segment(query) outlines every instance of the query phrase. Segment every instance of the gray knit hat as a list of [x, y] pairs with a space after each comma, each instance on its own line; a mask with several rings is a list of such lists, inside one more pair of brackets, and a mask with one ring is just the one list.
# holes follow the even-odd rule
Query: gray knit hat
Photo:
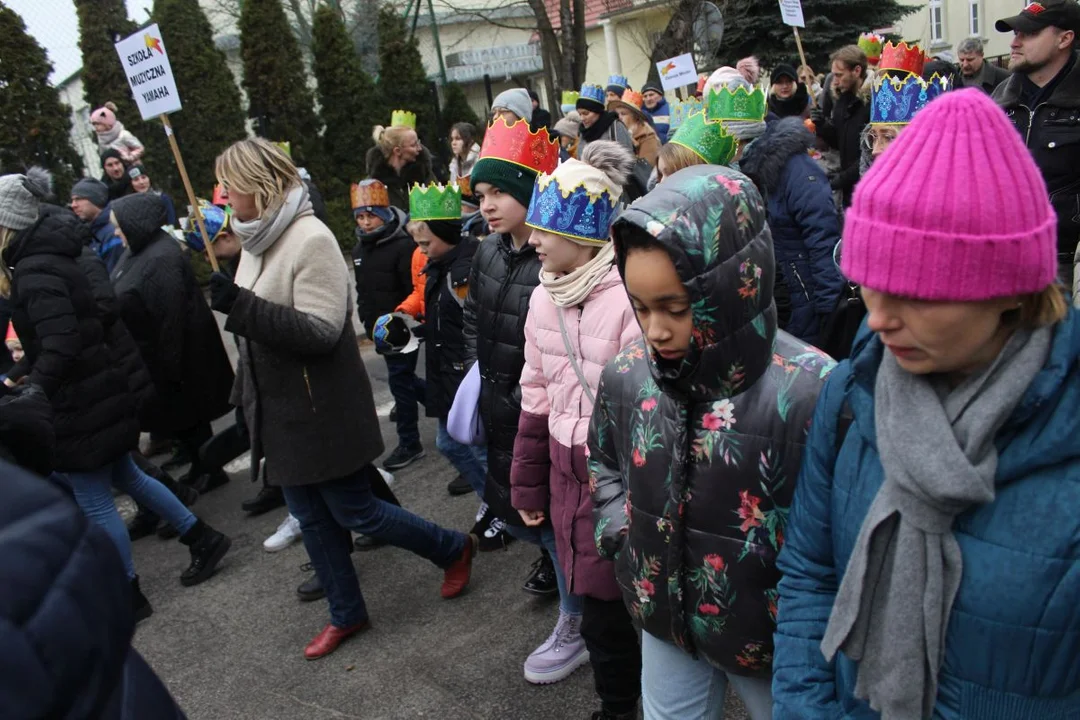
[[514, 88], [505, 91], [496, 96], [492, 105], [492, 109], [503, 108], [512, 112], [519, 117], [531, 123], [533, 111], [532, 100], [529, 95], [527, 90], [523, 88]]
[[51, 193], [52, 174], [43, 168], [35, 166], [29, 169], [26, 174], [12, 174], [0, 176], [0, 227], [16, 230], [22, 230], [32, 225], [37, 219], [41, 200], [48, 197]]
[[72, 188], [71, 195], [74, 197], [79, 197], [87, 199], [98, 208], [103, 208], [108, 204], [109, 194], [108, 186], [99, 180], [87, 177], [78, 181]]

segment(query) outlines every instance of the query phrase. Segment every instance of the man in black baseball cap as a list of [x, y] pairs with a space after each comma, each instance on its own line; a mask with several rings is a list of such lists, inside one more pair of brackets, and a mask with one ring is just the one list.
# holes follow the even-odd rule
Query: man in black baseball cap
[[1045, 179], [1058, 220], [1059, 267], [1061, 278], [1072, 290], [1074, 259], [1080, 237], [1080, 122], [1080, 74], [1074, 50], [1075, 39], [1080, 27], [1080, 7], [1075, 0], [1043, 0], [1029, 4], [1016, 16], [999, 20], [995, 27], [1000, 32], [1013, 32], [1009, 68], [1012, 75], [995, 89], [993, 98], [1008, 115], [1025, 141]]

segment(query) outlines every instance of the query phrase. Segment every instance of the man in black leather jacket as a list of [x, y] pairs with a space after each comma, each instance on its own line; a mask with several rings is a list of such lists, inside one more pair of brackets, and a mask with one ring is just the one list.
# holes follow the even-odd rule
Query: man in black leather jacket
[[995, 90], [993, 98], [1005, 111], [1023, 137], [1045, 179], [1058, 220], [1058, 243], [1060, 278], [1072, 289], [1074, 274], [1074, 258], [1080, 236], [1080, 70], [1073, 47], [1080, 24], [1080, 8], [1074, 0], [1046, 0], [1028, 6], [1019, 15], [998, 21], [996, 27], [999, 32], [1014, 32], [1010, 63], [1011, 77]]

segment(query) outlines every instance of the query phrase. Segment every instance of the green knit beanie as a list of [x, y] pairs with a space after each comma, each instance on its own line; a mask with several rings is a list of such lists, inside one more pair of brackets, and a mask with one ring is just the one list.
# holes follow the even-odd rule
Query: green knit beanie
[[511, 195], [525, 208], [529, 207], [537, 175], [537, 171], [500, 159], [483, 157], [476, 161], [470, 176], [470, 184], [475, 193], [478, 183], [488, 183]]

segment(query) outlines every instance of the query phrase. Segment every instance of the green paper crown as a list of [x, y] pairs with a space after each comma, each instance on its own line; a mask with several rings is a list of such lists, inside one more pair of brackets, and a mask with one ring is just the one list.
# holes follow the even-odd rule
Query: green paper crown
[[415, 183], [409, 194], [410, 220], [415, 221], [442, 220], [460, 220], [462, 213], [462, 199], [460, 186], [454, 185], [443, 186], [439, 183], [423, 186]]
[[739, 86], [734, 92], [725, 87], [719, 90], [713, 89], [709, 90], [705, 113], [709, 122], [724, 121], [744, 121], [757, 122], [765, 119], [767, 112], [767, 103], [765, 94], [760, 88], [756, 88], [752, 91], [747, 91], [745, 87]]
[[688, 148], [710, 165], [727, 165], [735, 155], [737, 148], [737, 140], [732, 136], [727, 134], [721, 123], [707, 120], [705, 112], [698, 112], [688, 116], [669, 142]]

